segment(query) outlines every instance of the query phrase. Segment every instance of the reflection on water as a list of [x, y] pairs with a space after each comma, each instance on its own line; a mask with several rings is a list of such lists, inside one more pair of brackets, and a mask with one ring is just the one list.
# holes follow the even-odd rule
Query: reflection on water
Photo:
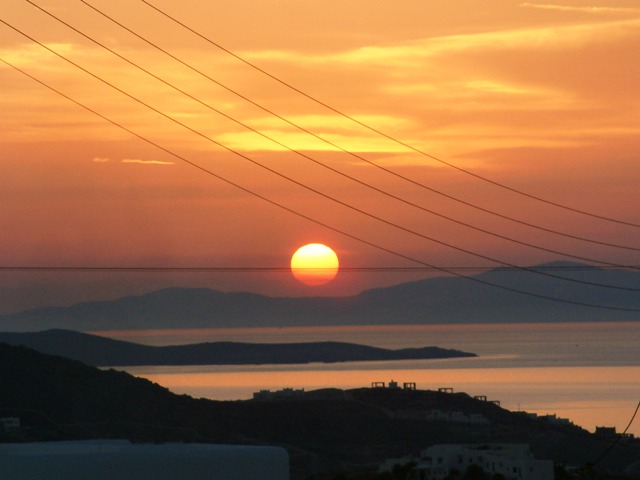
[[[381, 362], [355, 362], [332, 364], [237, 366], [131, 367], [125, 369], [136, 375], [147, 378], [178, 393], [221, 400], [246, 399], [259, 389], [302, 388], [309, 390], [328, 387], [347, 388], [365, 387], [376, 381], [416, 382], [419, 389], [434, 389], [448, 387], [474, 395], [484, 395], [511, 410], [524, 410], [541, 414], [557, 414], [591, 430], [602, 425], [624, 429], [640, 399], [640, 323], [590, 323], [584, 324], [457, 325], [361, 327], [330, 327], [267, 329], [239, 329], [183, 331], [108, 332], [114, 338], [148, 344], [181, 344], [208, 341], [235, 341], [273, 343], [320, 341], [345, 341], [389, 348], [417, 347], [431, 345], [469, 351], [479, 354], [478, 358]], [[640, 437], [640, 419], [628, 430]]]

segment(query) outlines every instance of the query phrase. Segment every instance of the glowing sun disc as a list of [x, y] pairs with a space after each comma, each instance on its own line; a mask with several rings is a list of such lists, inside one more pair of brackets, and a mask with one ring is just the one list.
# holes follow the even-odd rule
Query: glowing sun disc
[[335, 252], [329, 247], [325, 245], [317, 243], [313, 243], [302, 246], [295, 252], [291, 258], [291, 271], [294, 277], [299, 281], [308, 285], [320, 285], [325, 284], [333, 280], [337, 275], [339, 268], [339, 261]]

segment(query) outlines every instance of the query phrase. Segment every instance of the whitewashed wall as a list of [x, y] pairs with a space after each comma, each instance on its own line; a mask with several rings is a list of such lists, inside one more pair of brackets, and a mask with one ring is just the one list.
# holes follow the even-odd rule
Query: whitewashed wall
[[140, 445], [122, 441], [85, 441], [81, 442], [51, 442], [16, 444], [0, 444], [0, 477], [4, 480], [68, 480], [72, 479], [93, 480], [246, 480], [254, 479], [269, 480], [289, 480], [289, 461], [287, 451], [278, 447], [265, 447], [195, 444], [164, 444], [158, 445], [144, 444]]

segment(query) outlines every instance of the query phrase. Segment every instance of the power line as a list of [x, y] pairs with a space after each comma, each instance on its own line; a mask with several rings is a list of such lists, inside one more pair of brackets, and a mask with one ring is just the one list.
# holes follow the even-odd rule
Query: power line
[[[622, 265], [588, 257], [573, 254], [540, 246], [481, 228], [445, 215], [414, 203], [367, 183], [327, 165], [322, 162], [299, 151], [294, 149], [225, 113], [185, 91], [172, 83], [162, 78], [129, 59], [41, 7], [29, 0], [26, 1], [60, 23], [71, 29], [90, 41], [155, 79], [220, 115], [269, 140], [308, 160], [341, 176], [373, 190], [379, 193], [425, 212], [452, 222], [501, 239], [549, 253], [553, 253], [574, 259], [596, 263], [602, 265], [617, 267], [623, 267]], [[116, 21], [108, 17], [112, 21], [119, 25]], [[502, 263], [496, 260], [497, 263]]]
[[278, 208], [322, 227], [363, 244], [405, 260], [446, 273], [483, 285], [526, 296], [566, 304], [612, 311], [640, 313], [640, 309], [602, 305], [576, 301], [529, 292], [506, 286], [492, 283], [479, 278], [466, 276], [456, 271], [436, 266], [382, 246], [311, 217], [287, 206], [229, 180], [222, 176], [186, 158], [134, 131], [114, 120], [85, 105], [0, 57], [0, 61], [46, 88], [113, 125], [150, 145], [219, 180]]
[[423, 151], [354, 117], [324, 102], [261, 68], [195, 30], [146, 0], [139, 0], [172, 21], [224, 52], [232, 56], [246, 65], [317, 104], [353, 122], [370, 131], [410, 150], [477, 179], [525, 197], [565, 210], [598, 219], [623, 225], [640, 228], [640, 224], [625, 221], [593, 213], [558, 203], [507, 185], [458, 166]]
[[[463, 200], [435, 189], [427, 185], [400, 174], [369, 160], [361, 155], [350, 151], [327, 139], [305, 128], [222, 83], [149, 40], [89, 3], [85, 0], [79, 0], [105, 18], [112, 22], [144, 42], [215, 84], [252, 105], [273, 116], [304, 133], [309, 135], [337, 149], [386, 173], [426, 190], [463, 205], [491, 215], [548, 233], [603, 246], [636, 251], [640, 251], [639, 248], [596, 240], [555, 230], [511, 217]], [[429, 213], [439, 216], [453, 222], [459, 223], [482, 232], [528, 246], [532, 246], [527, 243], [488, 231], [456, 220], [402, 199], [387, 192], [385, 194], [392, 196], [398, 200]], [[533, 246], [537, 248], [580, 260], [594, 261], [595, 263], [606, 264], [607, 262], [578, 257], [573, 255]], [[317, 161], [276, 141], [280, 145], [289, 150], [294, 151], [317, 163]], [[318, 163], [324, 167], [344, 176], [345, 174], [322, 163]], [[255, 131], [252, 127], [245, 127]], [[351, 178], [353, 180], [362, 183], [358, 180]], [[32, 1], [26, 0], [34, 5]], [[371, 188], [376, 188], [366, 184]]]
[[[47, 272], [51, 271], [60, 272], [135, 272], [146, 273], [179, 272], [228, 273], [266, 273], [291, 272], [290, 267], [256, 266], [149, 266], [68, 266], [42, 265], [30, 266], [24, 265], [0, 265], [0, 272]], [[349, 267], [339, 266], [339, 273], [356, 273], [365, 272], [382, 273], [405, 272], [442, 272], [441, 268], [424, 266], [415, 267], [399, 266], [375, 266]], [[441, 267], [446, 271], [465, 272], [497, 272], [501, 271], [522, 272], [520, 268], [505, 267], [460, 266]], [[611, 270], [615, 267], [607, 268], [583, 265], [566, 266], [540, 265], [527, 268], [532, 270], [567, 271], [590, 271]], [[629, 266], [624, 267], [636, 269], [640, 266]], [[310, 268], [305, 270], [324, 270]]]
[[156, 113], [210, 142], [240, 157], [254, 165], [266, 171], [348, 209], [391, 227], [418, 237], [458, 251], [464, 253], [509, 267], [517, 268], [541, 275], [569, 282], [604, 288], [629, 291], [636, 291], [640, 289], [605, 284], [572, 278], [563, 277], [551, 273], [533, 270], [493, 258], [431, 237], [383, 218], [379, 216], [356, 207], [290, 177], [247, 156], [195, 129], [121, 89], [112, 83], [95, 74], [12, 25], [0, 19], [1, 22], [53, 54], [97, 80]]
[[[412, 202], [360, 180], [328, 165], [277, 140], [223, 112], [179, 88], [133, 62], [42, 8], [31, 1], [27, 1], [45, 13], [71, 29], [135, 67], [213, 111], [257, 134], [292, 152], [297, 154], [310, 161], [341, 176], [412, 207], [452, 222], [498, 238], [539, 250], [564, 256], [568, 258], [592, 262], [604, 265], [619, 267], [621, 265], [613, 263], [568, 253], [536, 245], [478, 227], [445, 215]], [[208, 76], [135, 32], [100, 10], [89, 4], [84, 0], [80, 0], [101, 15], [176, 61], [211, 80]], [[640, 248], [629, 247], [610, 244], [605, 245], [640, 251]], [[257, 104], [243, 96], [238, 94], [244, 99], [257, 106]], [[268, 113], [281, 117], [267, 109]], [[236, 95], [238, 93], [225, 87]], [[594, 242], [593, 243], [603, 244], [603, 242]]]

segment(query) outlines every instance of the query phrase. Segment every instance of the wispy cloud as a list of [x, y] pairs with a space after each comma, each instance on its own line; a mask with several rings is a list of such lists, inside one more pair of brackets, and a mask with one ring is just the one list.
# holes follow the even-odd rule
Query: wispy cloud
[[32, 42], [30, 43], [20, 43], [0, 49], [0, 55], [10, 63], [20, 68], [25, 68], [36, 69], [39, 71], [52, 71], [65, 72], [68, 66], [65, 62], [59, 59], [52, 51], [62, 56], [83, 64], [89, 60], [100, 62], [104, 64], [112, 61], [112, 56], [103, 50], [98, 48], [67, 42], [42, 42], [42, 46]]
[[[2, 57], [11, 63], [19, 67], [34, 66], [43, 68], [43, 64], [54, 59], [51, 53], [36, 44], [30, 43], [26, 44], [21, 44], [12, 48], [6, 48], [0, 51]], [[63, 55], [67, 55], [73, 52], [75, 49], [74, 45], [69, 43], [44, 43], [47, 47]]]
[[640, 13], [640, 8], [624, 7], [613, 7], [605, 6], [607, 7], [595, 6], [575, 6], [551, 4], [543, 4], [524, 2], [519, 5], [520, 7], [563, 11], [588, 13], [593, 14], [603, 14], [626, 13]]
[[[243, 53], [254, 59], [294, 63], [298, 65], [322, 65], [326, 64], [339, 65], [381, 65], [399, 67], [424, 67], [424, 59], [444, 56], [453, 53], [514, 50], [520, 48], [563, 48], [571, 44], [581, 43], [590, 38], [603, 38], [614, 39], [630, 33], [622, 27], [636, 28], [640, 23], [640, 9], [605, 7], [566, 7], [567, 10], [578, 9], [595, 13], [608, 12], [633, 12], [639, 14], [631, 18], [614, 20], [603, 23], [583, 23], [560, 26], [541, 26], [525, 28], [507, 29], [466, 34], [456, 34], [419, 39], [400, 44], [366, 46], [342, 52], [312, 55], [289, 51], [255, 51]], [[560, 5], [522, 3], [520, 7], [566, 9]]]
[[[383, 139], [346, 132], [343, 134], [335, 132], [321, 135], [331, 142], [337, 144], [350, 151], [359, 152], [396, 152], [406, 150], [401, 146], [387, 141]], [[256, 136], [249, 132], [224, 133], [218, 137], [221, 142], [235, 149], [250, 151], [281, 151], [286, 150], [272, 142]], [[310, 137], [304, 133], [268, 131], [267, 133], [272, 136], [279, 136], [282, 142], [290, 148], [300, 151], [335, 151], [335, 148], [317, 139]]]
[[175, 163], [174, 162], [166, 161], [154, 160], [132, 159], [126, 159], [126, 158], [121, 160], [121, 163], [130, 164], [154, 165], [174, 165]]
[[[174, 165], [174, 162], [166, 161], [154, 160], [132, 159], [128, 158], [124, 158], [119, 161], [119, 163], [130, 164], [153, 165]], [[96, 157], [91, 160], [96, 163], [106, 163], [114, 161], [113, 159], [106, 157]]]

